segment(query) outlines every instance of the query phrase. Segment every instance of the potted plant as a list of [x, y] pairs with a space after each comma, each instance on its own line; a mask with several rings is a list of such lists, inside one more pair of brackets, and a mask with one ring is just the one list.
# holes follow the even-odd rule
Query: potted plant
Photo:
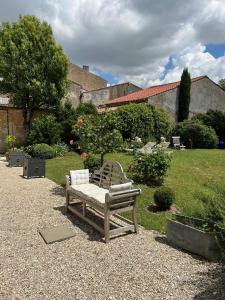
[[167, 220], [166, 228], [166, 232], [167, 238], [171, 243], [181, 248], [209, 259], [214, 260], [220, 259], [221, 255], [220, 246], [218, 242], [218, 237], [222, 237], [225, 238], [225, 231], [221, 228], [214, 222], [210, 220], [201, 219], [180, 215], [176, 214], [169, 220]]
[[6, 158], [9, 163], [9, 167], [16, 167], [23, 166], [24, 160], [24, 153], [22, 148], [16, 148], [15, 145], [16, 137], [13, 135], [7, 135], [6, 139], [7, 147], [8, 145], [8, 150], [6, 154]]
[[34, 144], [36, 145], [28, 146], [26, 149], [26, 153], [27, 153], [25, 157], [23, 171], [23, 177], [29, 178], [32, 177], [45, 177], [45, 159], [49, 158], [53, 158], [55, 156], [55, 152], [53, 148], [50, 146], [46, 144]]

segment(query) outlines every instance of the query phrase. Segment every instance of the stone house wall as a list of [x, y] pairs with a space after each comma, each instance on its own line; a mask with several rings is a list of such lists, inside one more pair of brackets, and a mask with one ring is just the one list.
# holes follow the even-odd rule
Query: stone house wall
[[69, 66], [68, 79], [69, 80], [81, 86], [84, 90], [88, 91], [98, 89], [103, 88], [107, 86], [107, 81], [100, 77], [90, 72], [89, 71], [89, 67], [87, 66], [83, 66], [83, 68], [79, 67], [79, 66], [74, 64], [70, 64]]
[[131, 83], [121, 83], [123, 84], [119, 84], [100, 89], [92, 91], [84, 92], [82, 95], [82, 102], [91, 102], [97, 107], [112, 99], [114, 99], [142, 89], [137, 86], [136, 86]]
[[[225, 110], [225, 91], [207, 77], [203, 78], [203, 79], [196, 81], [191, 84], [191, 92], [190, 113], [190, 117], [198, 113], [206, 113], [209, 109], [218, 110]], [[148, 102], [156, 105], [157, 106], [162, 108], [171, 116], [172, 120], [177, 121], [178, 103], [178, 97], [179, 89], [177, 88], [172, 90], [171, 90], [148, 98]]]

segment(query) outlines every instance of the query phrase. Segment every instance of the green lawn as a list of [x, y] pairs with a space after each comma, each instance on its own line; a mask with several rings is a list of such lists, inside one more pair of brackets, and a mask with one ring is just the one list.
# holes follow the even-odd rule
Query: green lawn
[[[199, 150], [174, 151], [170, 168], [166, 179], [164, 185], [171, 187], [175, 191], [176, 199], [176, 208], [183, 213], [190, 214], [194, 212], [201, 211], [202, 207], [200, 202], [197, 198], [198, 194], [209, 189], [208, 185], [216, 183], [223, 186], [225, 182], [225, 151], [219, 150]], [[144, 185], [138, 185], [142, 189], [142, 193], [138, 200], [138, 217], [139, 223], [147, 229], [151, 229], [164, 232], [166, 218], [170, 216], [171, 212], [156, 213], [152, 213], [147, 210], [148, 205], [153, 204], [153, 194], [156, 188], [148, 187]], [[70, 153], [62, 158], [56, 158], [47, 161], [47, 177], [52, 180], [61, 185], [65, 184], [64, 176], [72, 169], [79, 169], [83, 167], [83, 162], [80, 156]], [[114, 153], [106, 156], [106, 159], [117, 160], [123, 165], [125, 172], [129, 162], [132, 160], [132, 156], [124, 153]]]

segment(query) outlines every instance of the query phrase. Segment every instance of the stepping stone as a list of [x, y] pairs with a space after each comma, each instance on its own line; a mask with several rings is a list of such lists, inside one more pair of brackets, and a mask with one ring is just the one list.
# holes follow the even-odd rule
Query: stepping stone
[[46, 243], [47, 244], [58, 242], [68, 239], [74, 236], [75, 236], [75, 232], [70, 228], [66, 225], [62, 225], [58, 226], [55, 226], [51, 228], [45, 228], [40, 230], [39, 232], [42, 237]]

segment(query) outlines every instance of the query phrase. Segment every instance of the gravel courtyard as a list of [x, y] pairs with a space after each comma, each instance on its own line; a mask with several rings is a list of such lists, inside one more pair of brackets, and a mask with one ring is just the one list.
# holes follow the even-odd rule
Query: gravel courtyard
[[[0, 162], [0, 299], [73, 299], [88, 300], [97, 299], [101, 300], [158, 299], [225, 299], [225, 272], [222, 265], [204, 260], [173, 248], [166, 244], [165, 237], [152, 232], [141, 229], [139, 235], [131, 234], [111, 240], [109, 244], [103, 243], [99, 234], [74, 216], [64, 214], [63, 206], [65, 201], [62, 188], [46, 178], [36, 179], [22, 179], [22, 168], [8, 168], [5, 162]], [[40, 228], [53, 226], [66, 224], [72, 228], [76, 233], [73, 238], [57, 243], [46, 245], [38, 232]]]

